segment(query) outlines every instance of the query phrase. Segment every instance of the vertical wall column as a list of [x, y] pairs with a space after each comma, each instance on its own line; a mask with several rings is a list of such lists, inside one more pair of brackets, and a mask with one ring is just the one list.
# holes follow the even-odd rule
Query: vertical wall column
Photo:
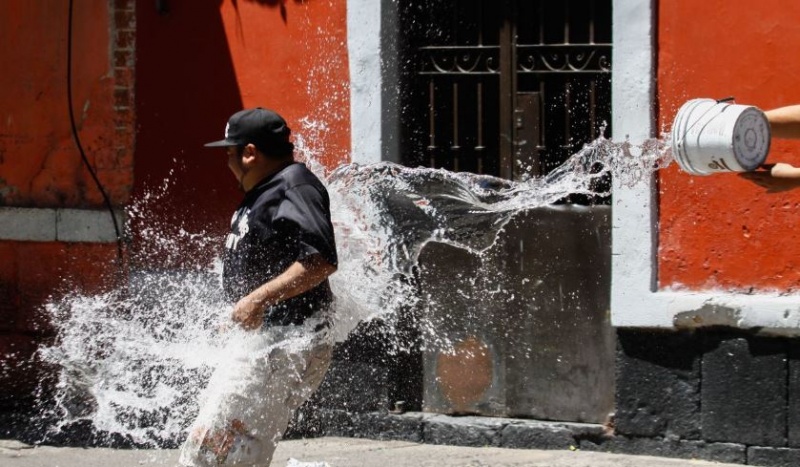
[[351, 161], [358, 163], [374, 163], [382, 160], [382, 109], [381, 42], [381, 14], [382, 2], [375, 0], [347, 0], [347, 21], [351, 103]]

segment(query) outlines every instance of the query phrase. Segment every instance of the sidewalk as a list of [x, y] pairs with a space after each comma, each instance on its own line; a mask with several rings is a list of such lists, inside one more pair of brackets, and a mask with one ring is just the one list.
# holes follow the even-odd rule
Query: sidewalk
[[[481, 448], [421, 444], [399, 441], [377, 441], [361, 439], [327, 437], [323, 438], [285, 441], [280, 443], [273, 462], [274, 467], [294, 466], [321, 467], [317, 462], [325, 462], [331, 467], [439, 467], [462, 466], [482, 467], [509, 466], [544, 467], [700, 467], [704, 466], [731, 467], [739, 464], [726, 464], [702, 461], [563, 450], [525, 450], [487, 447]], [[177, 450], [118, 450], [102, 448], [83, 449], [79, 448], [31, 447], [12, 440], [0, 440], [0, 465], [7, 467], [106, 467], [176, 466]], [[302, 463], [290, 462], [292, 458]]]

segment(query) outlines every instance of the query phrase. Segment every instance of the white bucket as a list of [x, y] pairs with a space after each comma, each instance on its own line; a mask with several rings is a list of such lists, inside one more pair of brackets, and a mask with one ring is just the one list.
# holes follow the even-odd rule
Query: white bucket
[[732, 104], [711, 99], [693, 99], [685, 103], [679, 110], [674, 120], [671, 132], [671, 143], [673, 156], [684, 171], [694, 175], [707, 175], [720, 172], [741, 172], [755, 170], [765, 161], [770, 147], [770, 126], [763, 112], [756, 107]]

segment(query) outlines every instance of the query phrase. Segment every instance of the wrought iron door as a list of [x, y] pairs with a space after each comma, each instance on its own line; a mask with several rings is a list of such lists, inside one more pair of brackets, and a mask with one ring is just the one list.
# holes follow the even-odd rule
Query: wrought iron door
[[596, 138], [604, 125], [610, 122], [611, 24], [611, 0], [402, 0], [400, 7], [403, 94], [401, 106], [404, 125], [403, 150], [405, 164], [445, 168], [517, 179], [544, 174], [556, 167], [583, 145]]

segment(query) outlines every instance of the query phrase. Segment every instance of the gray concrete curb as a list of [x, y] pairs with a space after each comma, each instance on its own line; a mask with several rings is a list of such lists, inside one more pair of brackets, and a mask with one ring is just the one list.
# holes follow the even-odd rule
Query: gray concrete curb
[[[436, 445], [471, 447], [494, 447], [514, 449], [555, 450], [575, 450], [624, 454], [657, 456], [685, 459], [699, 459], [717, 462], [740, 464], [748, 463], [748, 447], [742, 444], [730, 443], [711, 443], [703, 441], [656, 438], [632, 438], [616, 435], [608, 428], [601, 425], [563, 422], [551, 422], [503, 418], [466, 416], [460, 417], [417, 412], [395, 414], [384, 412], [354, 413], [338, 410], [318, 409], [307, 414], [294, 429], [292, 436], [327, 436], [415, 442]], [[793, 452], [767, 453], [758, 451], [760, 457], [792, 458], [798, 454]]]
[[[684, 460], [565, 450], [537, 450], [507, 449], [492, 447], [463, 447], [421, 444], [402, 441], [380, 441], [346, 438], [320, 438], [303, 440], [283, 441], [279, 445], [271, 466], [280, 467], [291, 465], [299, 467], [373, 467], [377, 466], [410, 467], [430, 466], [441, 467], [471, 466], [562, 467], [726, 467], [732, 464], [719, 464], [693, 460]], [[178, 456], [177, 450], [136, 450], [130, 449], [30, 447], [14, 441], [0, 441], [0, 465], [7, 467], [105, 467], [134, 467], [150, 465], [175, 466]]]

